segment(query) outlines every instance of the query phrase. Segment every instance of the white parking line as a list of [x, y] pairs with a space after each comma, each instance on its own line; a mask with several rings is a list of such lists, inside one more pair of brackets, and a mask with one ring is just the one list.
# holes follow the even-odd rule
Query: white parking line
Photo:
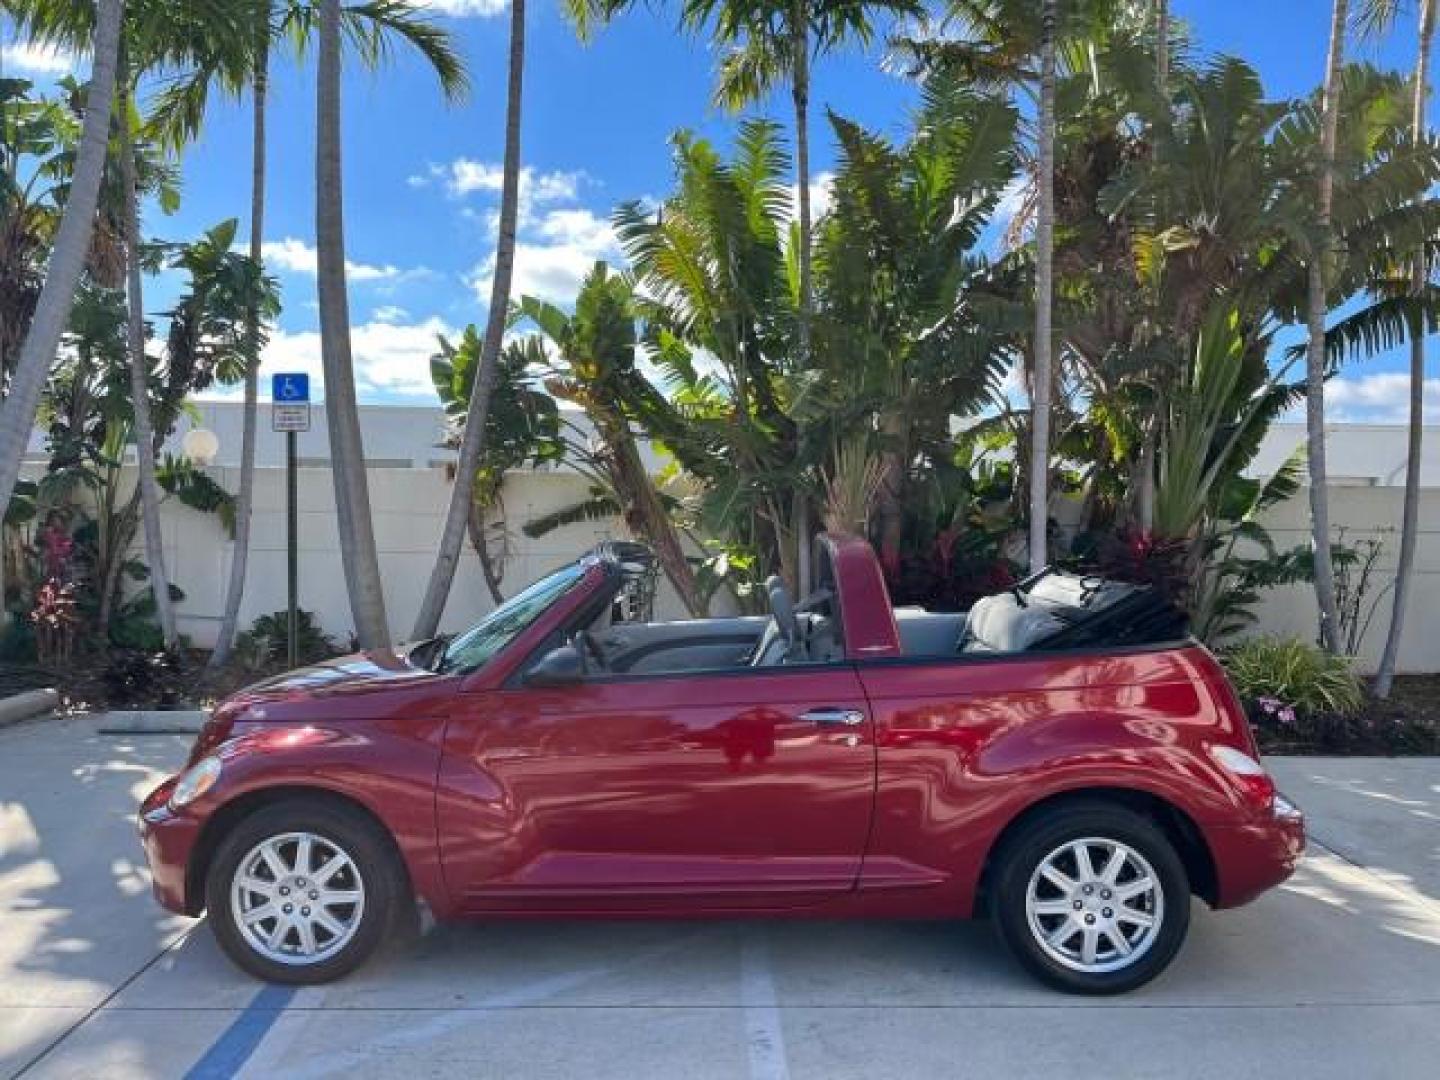
[[771, 969], [768, 935], [763, 926], [746, 926], [742, 942], [741, 967], [741, 993], [744, 1011], [750, 1080], [788, 1080], [789, 1075], [782, 1026]]
[[[287, 1023], [277, 1023], [237, 1076], [237, 1080], [249, 1080], [283, 1075], [289, 1080], [316, 1080], [363, 1071], [376, 1049], [425, 1046], [456, 1030], [468, 1028], [484, 1020], [501, 1016], [507, 1011], [543, 1004], [555, 997], [602, 979], [652, 964], [668, 955], [691, 948], [696, 941], [712, 932], [707, 929], [685, 934], [677, 940], [633, 954], [622, 963], [596, 966], [537, 979], [488, 995], [461, 1009], [437, 1011], [423, 1021], [382, 1032], [369, 1044], [352, 1045], [343, 1050], [327, 1049], [321, 1061], [296, 1061], [293, 1045], [306, 1024], [316, 1017], [323, 1019], [327, 1010], [323, 992], [314, 1000], [315, 1012], [293, 1010]], [[785, 1073], [765, 1075], [785, 1080]], [[344, 1012], [343, 1004], [333, 1008]]]

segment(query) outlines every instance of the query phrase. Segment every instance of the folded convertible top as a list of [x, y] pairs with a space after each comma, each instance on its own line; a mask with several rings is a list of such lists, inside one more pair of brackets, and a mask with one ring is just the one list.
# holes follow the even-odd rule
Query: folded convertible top
[[1161, 643], [1182, 638], [1188, 633], [1186, 616], [1152, 587], [1047, 568], [1005, 592], [983, 598], [971, 607], [961, 651], [1006, 653]]

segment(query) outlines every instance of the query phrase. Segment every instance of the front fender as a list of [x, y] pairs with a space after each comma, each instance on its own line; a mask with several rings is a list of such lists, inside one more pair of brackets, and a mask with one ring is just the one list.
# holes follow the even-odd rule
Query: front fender
[[405, 864], [416, 893], [441, 916], [451, 908], [440, 869], [434, 796], [443, 720], [409, 720], [397, 725], [356, 723], [238, 726], [233, 736], [214, 751], [224, 764], [220, 780], [209, 792], [177, 813], [199, 821], [202, 827], [190, 860], [197, 863], [208, 859], [228, 827], [259, 806], [284, 796], [320, 793], [352, 803], [387, 831]]

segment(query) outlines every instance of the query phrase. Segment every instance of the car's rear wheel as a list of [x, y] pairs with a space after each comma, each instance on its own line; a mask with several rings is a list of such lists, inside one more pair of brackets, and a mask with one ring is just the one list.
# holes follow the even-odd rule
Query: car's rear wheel
[[307, 800], [292, 800], [266, 807], [241, 821], [222, 841], [211, 864], [206, 889], [208, 916], [223, 951], [242, 969], [267, 981], [297, 984], [323, 983], [340, 977], [363, 963], [386, 938], [402, 905], [404, 874], [387, 839], [364, 816], [341, 807]]
[[1027, 822], [1002, 850], [993, 880], [993, 913], [1003, 938], [1024, 966], [1046, 983], [1069, 992], [1099, 994], [1123, 993], [1149, 982], [1168, 966], [1182, 945], [1188, 928], [1190, 897], [1185, 867], [1163, 832], [1149, 819], [1124, 807], [1098, 802], [1078, 802], [1055, 807]]

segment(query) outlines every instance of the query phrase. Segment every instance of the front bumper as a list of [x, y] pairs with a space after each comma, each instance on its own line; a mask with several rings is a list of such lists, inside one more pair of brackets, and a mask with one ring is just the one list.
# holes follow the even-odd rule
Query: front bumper
[[1227, 908], [1243, 905], [1288, 879], [1294, 871], [1306, 845], [1304, 818], [1300, 810], [1282, 796], [1277, 795], [1270, 816], [1261, 822], [1237, 826], [1220, 826], [1207, 829], [1207, 838], [1216, 867], [1217, 883], [1216, 908]]
[[151, 871], [153, 892], [158, 902], [168, 910], [185, 915], [197, 915], [203, 906], [203, 897], [190, 895], [188, 876], [191, 855], [199, 836], [202, 823], [189, 815], [170, 809], [169, 800], [176, 778], [170, 778], [149, 794], [142, 803], [137, 822], [143, 848]]

